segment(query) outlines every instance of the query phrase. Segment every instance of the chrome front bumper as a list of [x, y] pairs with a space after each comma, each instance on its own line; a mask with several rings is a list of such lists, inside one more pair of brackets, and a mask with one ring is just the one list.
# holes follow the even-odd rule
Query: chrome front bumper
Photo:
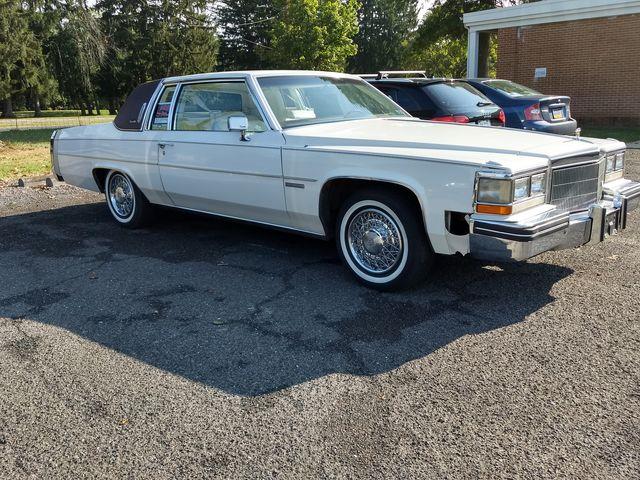
[[589, 243], [599, 243], [609, 236], [616, 234], [618, 230], [626, 228], [628, 213], [640, 207], [640, 183], [622, 179], [604, 185], [604, 198], [587, 211], [572, 214], [556, 209], [548, 210], [525, 219], [511, 222], [487, 218], [480, 215], [472, 215], [470, 221], [470, 255], [475, 258], [493, 261], [521, 261], [551, 250], [558, 250], [576, 247]]

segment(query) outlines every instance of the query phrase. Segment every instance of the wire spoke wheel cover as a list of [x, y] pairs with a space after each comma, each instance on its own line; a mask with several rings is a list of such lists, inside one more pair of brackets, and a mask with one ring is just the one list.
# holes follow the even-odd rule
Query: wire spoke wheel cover
[[400, 228], [392, 217], [380, 209], [373, 207], [367, 207], [359, 210], [351, 216], [345, 233], [351, 256], [359, 268], [372, 275], [379, 276], [385, 276], [396, 268], [403, 256], [404, 244]]
[[115, 173], [110, 176], [108, 184], [108, 199], [113, 213], [121, 219], [127, 219], [132, 216], [135, 210], [135, 196], [132, 183], [125, 175], [119, 173]]

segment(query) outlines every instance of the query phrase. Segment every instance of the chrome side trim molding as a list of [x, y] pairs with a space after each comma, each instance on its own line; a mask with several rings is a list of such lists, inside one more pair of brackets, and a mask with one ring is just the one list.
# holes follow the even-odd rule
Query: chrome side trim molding
[[265, 174], [254, 172], [249, 172], [235, 171], [220, 169], [216, 169], [201, 167], [197, 167], [181, 165], [169, 164], [160, 164], [159, 167], [191, 170], [200, 171], [220, 173], [235, 175], [256, 176], [254, 177], [273, 178], [279, 179], [283, 178], [282, 175]]
[[317, 182], [317, 179], [314, 179], [302, 177], [288, 176], [284, 176], [285, 180], [299, 181], [304, 182], [311, 182], [309, 183]]

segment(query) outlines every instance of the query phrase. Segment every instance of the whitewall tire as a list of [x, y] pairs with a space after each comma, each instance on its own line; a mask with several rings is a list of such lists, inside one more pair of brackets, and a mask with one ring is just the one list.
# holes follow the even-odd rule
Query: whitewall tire
[[338, 216], [336, 228], [336, 242], [341, 259], [353, 274], [365, 285], [380, 290], [396, 290], [413, 286], [425, 278], [431, 265], [433, 256], [423, 225], [420, 212], [406, 196], [383, 190], [368, 189], [354, 193], [343, 205]]
[[122, 172], [116, 171], [110, 171], [107, 175], [105, 180], [104, 189], [107, 205], [113, 219], [121, 225], [128, 228], [137, 228], [147, 223], [150, 219], [152, 212], [152, 207], [138, 188], [128, 175]]

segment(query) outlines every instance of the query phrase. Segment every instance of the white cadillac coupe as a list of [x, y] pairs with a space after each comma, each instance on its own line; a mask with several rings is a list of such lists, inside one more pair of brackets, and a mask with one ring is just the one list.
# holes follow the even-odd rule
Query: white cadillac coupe
[[434, 254], [463, 254], [489, 260], [523, 260], [548, 250], [567, 248], [599, 241], [625, 227], [628, 213], [640, 204], [640, 184], [624, 178], [625, 146], [622, 142], [551, 135], [499, 128], [437, 123], [412, 118], [391, 100], [358, 77], [334, 73], [295, 71], [220, 72], [169, 78], [140, 85], [130, 95], [113, 123], [65, 129], [54, 133], [51, 140], [53, 170], [58, 178], [74, 185], [104, 193], [110, 213], [120, 225], [134, 228], [148, 220], [155, 204], [208, 213], [286, 229], [336, 241], [340, 257], [355, 276], [370, 287], [387, 290], [409, 287], [427, 277]]

